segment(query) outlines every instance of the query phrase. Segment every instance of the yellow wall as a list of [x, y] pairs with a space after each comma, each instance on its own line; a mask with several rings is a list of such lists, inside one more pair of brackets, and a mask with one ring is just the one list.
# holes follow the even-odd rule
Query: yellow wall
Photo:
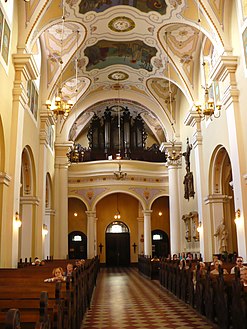
[[[74, 231], [80, 231], [87, 235], [87, 216], [85, 212], [86, 211], [86, 207], [83, 202], [79, 199], [73, 198], [69, 198], [68, 203], [68, 233], [70, 233]], [[74, 216], [74, 213], [77, 213], [77, 216]]]
[[[170, 236], [170, 229], [169, 210], [169, 198], [167, 197], [162, 197], [155, 200], [155, 201], [152, 206], [152, 211], [153, 209], [151, 220], [151, 227], [152, 231], [155, 230], [161, 230], [167, 233], [168, 237]], [[159, 212], [163, 212], [161, 216], [160, 217]]]

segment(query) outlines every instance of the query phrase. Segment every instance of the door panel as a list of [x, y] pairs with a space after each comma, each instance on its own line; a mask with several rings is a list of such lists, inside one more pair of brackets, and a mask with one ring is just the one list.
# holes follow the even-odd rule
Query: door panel
[[[68, 237], [68, 243], [69, 259], [86, 259], [87, 257], [87, 238], [85, 234], [81, 232], [78, 231], [74, 231], [70, 233]], [[74, 241], [74, 237], [77, 236], [81, 237], [81, 241]]]
[[130, 237], [129, 233], [106, 233], [106, 265], [109, 266], [129, 266], [130, 264]]

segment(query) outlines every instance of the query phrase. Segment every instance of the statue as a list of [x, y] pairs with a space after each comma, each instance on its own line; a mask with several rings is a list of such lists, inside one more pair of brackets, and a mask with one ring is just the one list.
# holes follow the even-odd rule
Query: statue
[[187, 138], [187, 147], [186, 152], [182, 153], [185, 158], [186, 170], [186, 174], [184, 178], [183, 185], [184, 183], [184, 198], [188, 200], [189, 200], [190, 197], [193, 197], [193, 199], [195, 194], [194, 189], [193, 178], [193, 174], [190, 170], [190, 153], [192, 149], [192, 145], [190, 144], [189, 143], [189, 138]]
[[223, 253], [227, 251], [228, 243], [228, 232], [224, 222], [224, 219], [222, 219], [220, 224], [217, 228], [215, 233], [214, 236], [217, 237], [218, 241], [218, 246], [220, 254], [221, 253]]

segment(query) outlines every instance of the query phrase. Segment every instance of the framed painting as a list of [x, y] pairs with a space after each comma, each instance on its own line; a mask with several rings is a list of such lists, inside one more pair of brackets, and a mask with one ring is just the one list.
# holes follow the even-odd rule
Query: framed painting
[[245, 61], [246, 67], [247, 69], [247, 27], [246, 27], [242, 35], [243, 44], [244, 54]]
[[244, 20], [247, 16], [247, 0], [243, 0], [241, 1], [242, 7], [242, 12], [243, 18]]
[[2, 45], [3, 31], [3, 26], [4, 18], [3, 13], [0, 7], [0, 50]]
[[2, 56], [6, 64], [8, 64], [9, 53], [10, 41], [10, 29], [8, 24], [6, 20], [4, 20], [3, 40], [2, 45]]

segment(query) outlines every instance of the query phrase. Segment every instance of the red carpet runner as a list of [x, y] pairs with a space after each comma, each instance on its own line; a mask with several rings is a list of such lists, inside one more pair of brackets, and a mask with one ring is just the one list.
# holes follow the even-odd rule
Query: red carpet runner
[[103, 268], [100, 272], [97, 281], [97, 285], [93, 296], [91, 308], [86, 315], [82, 327], [84, 329], [173, 329], [185, 329], [194, 328], [207, 329], [216, 328], [199, 315], [191, 308], [160, 287], [159, 283], [149, 280], [138, 274], [137, 270], [133, 268], [119, 269], [121, 268], [111, 269]]

